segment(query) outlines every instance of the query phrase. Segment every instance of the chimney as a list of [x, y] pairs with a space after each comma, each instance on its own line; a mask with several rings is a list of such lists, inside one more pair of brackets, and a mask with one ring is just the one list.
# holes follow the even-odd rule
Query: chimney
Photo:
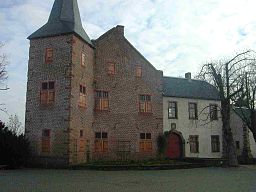
[[191, 72], [187, 72], [189, 73], [185, 73], [185, 78], [187, 79], [191, 79]]
[[124, 26], [120, 25], [117, 25], [116, 28], [119, 34], [122, 34], [120, 35], [124, 36]]

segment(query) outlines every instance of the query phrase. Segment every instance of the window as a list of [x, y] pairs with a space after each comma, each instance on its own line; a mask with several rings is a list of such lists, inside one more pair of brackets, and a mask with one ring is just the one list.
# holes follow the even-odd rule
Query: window
[[135, 76], [138, 77], [142, 77], [142, 67], [138, 66], [136, 66], [135, 71]]
[[198, 115], [197, 104], [195, 103], [190, 103], [188, 104], [189, 106], [189, 119], [198, 119]]
[[42, 131], [42, 153], [50, 153], [50, 147], [51, 149], [50, 144], [50, 130], [48, 129], [46, 129]]
[[86, 55], [83, 51], [81, 54], [81, 66], [85, 67], [86, 65]]
[[213, 135], [212, 134], [211, 139], [212, 152], [220, 152], [220, 143], [219, 136], [217, 135]]
[[214, 104], [210, 104], [210, 119], [211, 121], [216, 120], [218, 120], [218, 105]]
[[236, 149], [239, 150], [240, 148], [240, 142], [238, 141], [234, 142], [236, 143]]
[[151, 152], [152, 150], [152, 146], [151, 133], [140, 133], [140, 152]]
[[109, 110], [109, 93], [106, 91], [96, 91], [95, 100], [95, 109], [99, 111], [104, 111]]
[[198, 135], [190, 135], [189, 138], [190, 148], [190, 152], [193, 153], [199, 153], [199, 142], [198, 137], [199, 139]]
[[51, 81], [47, 82], [43, 82], [42, 85], [41, 89], [40, 98], [41, 105], [50, 105], [54, 103], [55, 99], [55, 82]]
[[80, 130], [80, 138], [83, 138], [83, 130]]
[[82, 107], [86, 107], [86, 87], [82, 85], [80, 85], [80, 89], [79, 100], [79, 106]]
[[47, 48], [45, 52], [45, 63], [48, 64], [52, 63], [53, 61], [53, 49], [51, 48]]
[[140, 95], [139, 98], [139, 112], [142, 113], [152, 113], [152, 108], [151, 95]]
[[108, 63], [108, 74], [111, 75], [115, 75], [116, 73], [115, 67], [115, 63]]
[[108, 133], [106, 132], [95, 132], [95, 152], [107, 152], [108, 150]]
[[83, 129], [82, 131], [81, 129], [79, 132], [79, 138], [78, 143], [79, 141], [78, 146], [79, 144], [78, 148], [79, 147], [78, 151], [82, 153], [84, 153], [86, 151], [86, 147], [84, 146], [86, 146], [86, 142], [84, 138], [83, 139], [84, 133]]
[[171, 101], [170, 103], [169, 101], [168, 108], [168, 118], [171, 119], [177, 119], [178, 118], [177, 113], [178, 109], [177, 108], [177, 102]]

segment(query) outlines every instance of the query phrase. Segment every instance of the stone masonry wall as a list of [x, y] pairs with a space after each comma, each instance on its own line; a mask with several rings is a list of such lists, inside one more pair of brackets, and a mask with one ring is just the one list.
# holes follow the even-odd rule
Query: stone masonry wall
[[[94, 55], [94, 49], [83, 41], [73, 35], [72, 58], [72, 72], [71, 95], [71, 104], [70, 108], [71, 112], [70, 127], [70, 138], [69, 142], [70, 152], [70, 164], [73, 164], [86, 162], [91, 150], [90, 148], [93, 136], [92, 129], [93, 118], [94, 102], [94, 92], [93, 83], [94, 79], [93, 77]], [[86, 86], [86, 107], [80, 107], [78, 104], [79, 101], [80, 85]], [[86, 63], [84, 67], [81, 64], [82, 53], [86, 54]], [[83, 132], [83, 137], [80, 138], [80, 130], [84, 131]]]
[[[127, 158], [134, 159], [142, 159], [155, 157], [157, 149], [156, 141], [159, 134], [163, 133], [162, 116], [163, 111], [162, 108], [162, 72], [155, 69], [124, 37], [124, 28], [121, 26], [117, 26], [103, 35], [95, 42], [96, 46], [95, 61], [95, 73], [96, 89], [109, 91], [109, 95], [110, 107], [109, 111], [103, 111], [95, 112], [95, 121], [93, 125], [93, 132], [107, 132], [108, 134], [109, 152], [105, 154], [99, 154], [94, 152], [94, 159], [100, 159], [104, 158], [111, 159], [116, 159], [120, 158], [117, 152], [117, 145], [118, 141], [129, 141], [131, 144], [131, 152]], [[152, 95], [153, 113], [145, 115], [139, 113], [139, 94], [148, 94]], [[152, 153], [143, 154], [139, 150], [140, 133], [152, 133], [152, 138], [153, 148]], [[116, 74], [113, 76], [108, 75], [107, 71], [108, 67], [108, 62], [114, 62], [116, 67]], [[142, 78], [135, 77], [135, 66], [142, 66]]]
[[[65, 36], [58, 36], [31, 40], [30, 45], [28, 72], [27, 92], [26, 113], [25, 132], [27, 137], [31, 143], [33, 155], [42, 163], [53, 162], [57, 162], [60, 164], [68, 164], [68, 132], [70, 120], [70, 114], [69, 110], [70, 102], [70, 94], [71, 78], [70, 74], [72, 55], [72, 35], [67, 35]], [[55, 103], [51, 106], [40, 106], [40, 95], [41, 85], [43, 81], [55, 81]], [[51, 129], [51, 154], [44, 154], [41, 152], [42, 134], [43, 129]], [[49, 64], [45, 64], [45, 52], [46, 48], [53, 48], [53, 62]]]

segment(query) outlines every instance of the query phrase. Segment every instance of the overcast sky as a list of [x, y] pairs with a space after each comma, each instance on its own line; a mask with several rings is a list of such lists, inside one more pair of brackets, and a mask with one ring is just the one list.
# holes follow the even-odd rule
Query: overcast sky
[[[158, 69], [164, 71], [164, 75], [169, 76], [184, 76], [185, 72], [192, 71], [192, 76], [197, 72], [202, 64], [208, 61], [230, 56], [245, 49], [252, 49], [256, 50], [256, 16], [255, 12], [256, 0], [138, 0], [78, 0], [81, 15], [84, 28], [91, 39], [95, 39], [111, 28], [119, 24], [125, 26], [125, 35], [130, 42]], [[9, 76], [8, 85], [11, 89], [6, 92], [0, 92], [0, 103], [5, 102], [9, 115], [17, 113], [23, 122], [24, 120], [27, 71], [29, 42], [26, 38], [41, 26], [46, 23], [54, 0], [0, 0], [0, 41], [6, 44], [4, 50], [10, 60], [8, 70]], [[8, 115], [0, 112], [0, 120], [8, 121]]]

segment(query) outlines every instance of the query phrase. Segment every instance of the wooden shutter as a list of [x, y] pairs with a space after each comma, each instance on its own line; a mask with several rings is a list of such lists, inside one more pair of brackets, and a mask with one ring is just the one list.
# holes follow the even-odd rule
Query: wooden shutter
[[101, 99], [99, 98], [95, 98], [95, 109], [97, 110], [101, 110]]
[[102, 150], [102, 144], [101, 139], [96, 139], [95, 142], [95, 152], [101, 152]]
[[143, 113], [144, 112], [146, 112], [145, 102], [140, 101], [139, 107], [139, 111]]
[[146, 105], [146, 112], [147, 112], [151, 113], [152, 111], [152, 106], [151, 102], [147, 102]]
[[48, 92], [48, 102], [49, 104], [53, 104], [55, 100], [55, 92], [56, 91], [52, 90]]
[[108, 150], [108, 141], [107, 140], [103, 140], [102, 143], [102, 150], [103, 152], [107, 152]]
[[41, 91], [40, 96], [40, 101], [42, 105], [47, 105], [48, 101], [48, 91]]
[[145, 151], [150, 152], [152, 151], [152, 141], [150, 140], [148, 141], [146, 141], [145, 143], [146, 147], [145, 145]]
[[108, 110], [109, 108], [109, 100], [107, 99], [101, 99], [101, 110]]
[[108, 74], [110, 75], [114, 75], [115, 73], [115, 63], [108, 63]]
[[87, 54], [83, 53], [81, 55], [81, 65], [84, 66], [85, 66], [86, 62], [86, 55]]
[[53, 49], [51, 48], [47, 48], [46, 51], [45, 56], [45, 60], [46, 64], [48, 64], [52, 62], [53, 60]]
[[136, 72], [135, 76], [137, 77], [141, 77], [142, 75], [142, 67], [138, 66], [136, 68]]
[[42, 138], [42, 153], [50, 153], [50, 137], [45, 137], [47, 138]]
[[84, 139], [80, 139], [79, 142], [79, 152], [85, 152], [85, 140]]
[[84, 107], [86, 107], [86, 95], [85, 95], [81, 93], [80, 92], [79, 99], [79, 106]]
[[145, 151], [145, 142], [144, 141], [140, 141], [140, 151], [143, 152]]

